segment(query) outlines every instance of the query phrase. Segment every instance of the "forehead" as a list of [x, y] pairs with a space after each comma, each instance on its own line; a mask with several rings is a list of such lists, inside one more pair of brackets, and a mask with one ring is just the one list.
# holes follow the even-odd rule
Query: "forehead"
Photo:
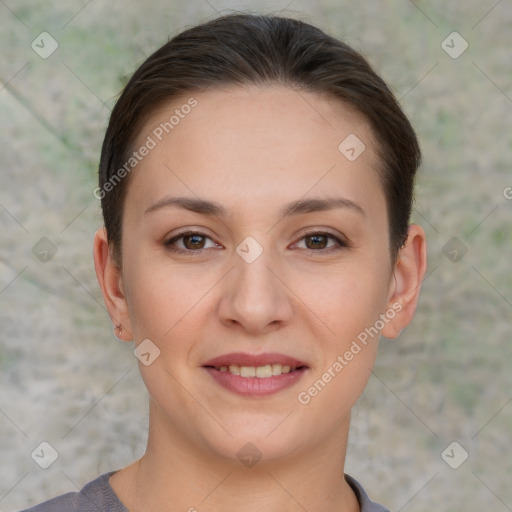
[[175, 99], [154, 112], [141, 131], [134, 146], [136, 150], [150, 139], [152, 148], [142, 160], [133, 174], [130, 189], [135, 189], [143, 202], [149, 202], [165, 192], [166, 186], [172, 193], [212, 197], [218, 200], [248, 204], [257, 197], [260, 205], [270, 204], [281, 198], [296, 199], [312, 192], [332, 192], [334, 187], [349, 196], [367, 197], [367, 202], [378, 208], [385, 204], [377, 171], [378, 163], [374, 139], [369, 125], [363, 116], [334, 98], [281, 86], [252, 86], [210, 90]]

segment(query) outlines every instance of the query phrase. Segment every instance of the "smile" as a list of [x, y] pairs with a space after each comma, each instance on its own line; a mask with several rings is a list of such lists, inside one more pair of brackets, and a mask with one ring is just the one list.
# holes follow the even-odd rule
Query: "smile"
[[246, 397], [261, 397], [270, 395], [294, 386], [310, 369], [306, 363], [294, 357], [285, 354], [273, 353], [254, 354], [238, 352], [222, 355], [206, 361], [203, 368], [220, 387], [233, 393]]
[[221, 372], [228, 372], [234, 375], [245, 377], [256, 377], [261, 379], [288, 373], [292, 372], [303, 367], [294, 368], [289, 365], [275, 364], [269, 364], [261, 366], [243, 366], [235, 365], [212, 367]]

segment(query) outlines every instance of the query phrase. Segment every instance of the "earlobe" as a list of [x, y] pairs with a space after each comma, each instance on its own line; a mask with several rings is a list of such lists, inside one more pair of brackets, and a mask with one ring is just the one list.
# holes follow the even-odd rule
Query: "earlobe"
[[393, 273], [394, 281], [388, 300], [388, 307], [397, 311], [393, 319], [386, 324], [381, 334], [387, 338], [395, 338], [411, 321], [415, 313], [422, 281], [425, 274], [427, 265], [426, 246], [426, 238], [423, 229], [418, 225], [410, 225], [408, 231], [408, 236], [405, 245], [400, 249]]
[[102, 292], [105, 304], [113, 325], [123, 327], [118, 331], [119, 335], [118, 338], [124, 341], [131, 341], [132, 337], [131, 332], [131, 328], [124, 288], [122, 275], [120, 270], [113, 259], [105, 228], [99, 228], [95, 234], [93, 248], [95, 270], [98, 282]]

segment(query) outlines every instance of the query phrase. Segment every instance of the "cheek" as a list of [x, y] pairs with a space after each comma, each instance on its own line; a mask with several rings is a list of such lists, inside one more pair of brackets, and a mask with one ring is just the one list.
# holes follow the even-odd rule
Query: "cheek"
[[306, 305], [318, 315], [318, 319], [309, 314], [312, 323], [316, 322], [318, 334], [320, 323], [326, 327], [320, 330], [325, 334], [317, 338], [318, 364], [310, 379], [304, 383], [298, 391], [297, 401], [304, 410], [306, 422], [323, 415], [329, 410], [329, 418], [325, 418], [325, 425], [344, 421], [347, 413], [362, 393], [369, 379], [377, 354], [379, 333], [375, 326], [386, 305], [386, 275], [368, 269], [357, 271], [355, 267], [349, 271], [336, 274], [325, 280], [311, 294], [312, 287], [303, 287], [301, 294], [309, 290], [309, 300]]
[[294, 293], [304, 301], [325, 325], [332, 337], [343, 342], [352, 336], [357, 335], [359, 331], [373, 324], [385, 307], [388, 292], [389, 272], [385, 271], [384, 264], [368, 258], [353, 258], [335, 270], [325, 271], [320, 270], [315, 273], [302, 273], [298, 271], [292, 282], [294, 282]]
[[[173, 407], [185, 407], [186, 401], [180, 393], [174, 393], [172, 399], [168, 396], [169, 384], [174, 384], [173, 377], [182, 382], [190, 351], [193, 347], [192, 340], [199, 338], [200, 323], [191, 321], [200, 313], [205, 302], [200, 301], [205, 292], [203, 285], [191, 279], [187, 272], [178, 272], [165, 265], [157, 265], [148, 256], [140, 258], [136, 265], [135, 258], [127, 268], [130, 278], [127, 288], [128, 302], [133, 334], [136, 345], [147, 338], [159, 349], [159, 356], [147, 366], [139, 362], [139, 370], [150, 395], [160, 404], [171, 402]], [[209, 276], [202, 276], [203, 281]]]
[[[127, 258], [126, 265], [127, 284], [126, 290], [133, 335], [136, 342], [149, 337], [163, 351], [172, 344], [172, 352], [186, 350], [188, 346], [187, 340], [193, 340], [199, 337], [199, 332], [205, 319], [212, 317], [205, 312], [205, 308], [212, 308], [210, 300], [212, 294], [221, 285], [222, 269], [193, 262], [189, 264], [176, 266], [166, 257], [151, 251], [140, 251]], [[180, 343], [172, 343], [175, 339], [180, 339]]]
[[164, 334], [171, 329], [178, 319], [185, 314], [184, 304], [190, 296], [189, 292], [183, 293], [184, 287], [180, 273], [166, 271], [166, 265], [156, 264], [155, 258], [146, 251], [139, 250], [128, 243], [126, 247], [124, 266], [125, 270], [126, 292], [133, 334], [136, 342], [148, 337], [158, 344], [158, 340], [163, 338]]
[[389, 279], [389, 272], [385, 271], [383, 264], [372, 263], [362, 258], [357, 262], [349, 265], [335, 273], [310, 280], [296, 280], [302, 285], [296, 292], [298, 296], [308, 298], [304, 301], [309, 310], [315, 313], [307, 315], [305, 307], [304, 318], [309, 318], [311, 331], [326, 333], [321, 336], [320, 365], [315, 373], [317, 377], [330, 368], [341, 358], [342, 369], [338, 363], [331, 371], [337, 375], [335, 381], [345, 386], [357, 386], [361, 391], [366, 382], [375, 359], [377, 351], [379, 334], [382, 326], [378, 322], [381, 314], [385, 312]]

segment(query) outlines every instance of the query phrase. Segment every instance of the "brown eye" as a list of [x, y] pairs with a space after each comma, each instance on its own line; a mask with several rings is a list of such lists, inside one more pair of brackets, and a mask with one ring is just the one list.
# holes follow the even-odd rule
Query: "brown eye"
[[186, 235], [182, 237], [183, 239], [183, 245], [188, 249], [202, 249], [204, 245], [205, 241], [205, 237], [199, 234], [192, 234], [190, 235]]
[[300, 248], [303, 248], [314, 251], [321, 252], [327, 252], [345, 247], [348, 245], [337, 237], [329, 233], [316, 232], [305, 235], [299, 242], [300, 245], [304, 240], [304, 246]]
[[[209, 247], [219, 247], [211, 238], [200, 232], [186, 232], [177, 235], [164, 243], [166, 247], [175, 252], [188, 253], [198, 252]], [[207, 247], [206, 245], [210, 240], [211, 245]]]
[[328, 238], [330, 238], [325, 235], [319, 234], [309, 236], [305, 237], [306, 241], [306, 245], [308, 249], [323, 249], [327, 246]]

